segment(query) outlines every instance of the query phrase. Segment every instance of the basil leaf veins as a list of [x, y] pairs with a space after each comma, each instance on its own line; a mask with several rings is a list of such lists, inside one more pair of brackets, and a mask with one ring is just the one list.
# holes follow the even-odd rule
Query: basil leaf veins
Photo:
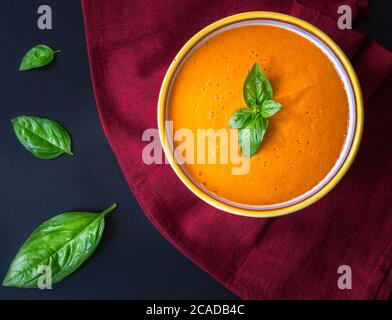
[[41, 44], [34, 47], [27, 52], [22, 59], [19, 69], [19, 71], [24, 71], [45, 66], [52, 62], [54, 58], [55, 53], [61, 52], [58, 50], [55, 51], [46, 45]]
[[53, 159], [65, 153], [73, 156], [71, 149], [71, 138], [67, 130], [60, 124], [54, 121], [42, 118], [31, 116], [20, 116], [11, 120], [14, 131], [18, 139], [27, 150], [35, 156], [41, 159]]
[[242, 128], [246, 125], [247, 121], [251, 118], [252, 112], [251, 114], [251, 109], [247, 108], [243, 108], [233, 113], [229, 121], [229, 127], [235, 129]]
[[42, 274], [42, 267], [49, 267], [51, 271], [52, 284], [59, 282], [77, 269], [89, 258], [96, 248], [101, 240], [105, 225], [104, 217], [115, 209], [117, 205], [114, 204], [101, 213], [73, 212], [64, 213], [47, 220], [36, 229], [22, 246], [11, 264], [3, 282], [3, 286], [8, 286], [22, 288], [37, 288], [39, 279]]
[[263, 138], [268, 126], [268, 119], [263, 118], [258, 114], [253, 114], [251, 120], [247, 123], [245, 127], [239, 129], [238, 134], [239, 144], [242, 152], [245, 156], [252, 157], [256, 153], [260, 146], [262, 142]]
[[255, 63], [249, 73], [244, 83], [243, 90], [243, 97], [246, 104], [250, 107], [256, 106], [261, 106], [265, 100], [272, 99], [273, 93], [272, 87], [269, 81], [264, 74], [260, 68], [257, 63]]
[[279, 111], [282, 107], [282, 105], [272, 100], [268, 100], [264, 102], [261, 108], [261, 113], [262, 117], [267, 118], [271, 117], [272, 116]]
[[229, 127], [235, 129], [235, 128], [239, 129], [238, 141], [242, 152], [245, 155], [251, 157], [257, 152], [260, 147], [266, 131], [268, 127], [268, 118], [274, 115], [282, 108], [281, 104], [273, 100], [273, 90], [271, 84], [262, 71], [257, 63], [255, 63], [249, 73], [245, 80], [243, 88], [243, 98], [247, 106], [248, 107], [235, 111], [229, 119]]

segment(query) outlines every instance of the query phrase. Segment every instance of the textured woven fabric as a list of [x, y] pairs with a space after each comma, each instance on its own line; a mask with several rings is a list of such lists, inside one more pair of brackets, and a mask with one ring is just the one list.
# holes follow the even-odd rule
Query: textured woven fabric
[[[82, 0], [82, 4], [91, 73], [99, 115], [106, 135], [132, 191], [148, 217], [160, 232], [184, 254], [240, 297], [249, 299], [387, 299], [392, 289], [391, 263], [392, 259], [392, 219], [391, 212], [392, 137], [390, 133], [392, 90], [392, 53], [354, 30], [338, 30], [337, 25], [337, 6], [343, 2], [351, 5], [356, 20], [367, 14], [367, 1], [294, 1], [290, 0], [276, 1], [218, 1], [184, 0], [168, 1]], [[223, 17], [241, 12], [261, 10], [283, 12], [309, 21], [330, 35], [341, 47], [353, 63], [361, 82], [365, 100], [365, 129], [359, 153], [348, 173], [332, 192], [316, 203], [297, 213], [277, 218], [261, 219], [234, 216], [215, 209], [198, 199], [179, 180], [169, 165], [145, 165], [142, 160], [142, 151], [146, 144], [141, 139], [144, 129], [157, 127], [156, 116], [158, 94], [166, 70], [177, 52], [190, 37], [205, 26]], [[340, 290], [337, 285], [339, 265], [350, 265], [352, 272], [352, 290]]]

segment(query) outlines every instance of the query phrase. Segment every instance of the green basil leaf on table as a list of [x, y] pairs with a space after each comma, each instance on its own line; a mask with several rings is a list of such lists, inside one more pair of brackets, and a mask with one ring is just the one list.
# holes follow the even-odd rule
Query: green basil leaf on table
[[118, 205], [114, 204], [101, 213], [75, 212], [63, 213], [48, 220], [42, 224], [34, 231], [23, 245], [12, 262], [4, 280], [2, 285], [7, 286], [23, 288], [37, 288], [39, 279], [42, 274], [41, 270], [42, 266], [48, 266], [52, 274], [52, 284], [57, 283], [79, 268], [82, 263], [88, 259], [97, 247], [102, 237], [105, 225], [104, 217], [115, 209]]
[[251, 118], [251, 109], [247, 108], [243, 108], [243, 109], [238, 110], [233, 113], [229, 121], [229, 127], [235, 129], [244, 127], [249, 119]]
[[266, 131], [268, 126], [268, 119], [266, 119], [257, 114], [252, 114], [251, 120], [247, 123], [245, 127], [239, 129], [238, 134], [238, 140], [242, 153], [246, 156], [251, 157], [257, 152], [260, 147]]
[[261, 106], [265, 100], [272, 99], [273, 93], [272, 87], [269, 81], [266, 77], [257, 63], [255, 63], [249, 73], [244, 83], [243, 90], [243, 96], [244, 100], [248, 107]]
[[73, 156], [71, 149], [71, 138], [67, 130], [57, 122], [42, 118], [30, 116], [20, 116], [11, 120], [14, 131], [21, 144], [30, 152], [37, 157], [41, 159], [53, 159], [65, 153]]
[[40, 44], [34, 47], [27, 52], [22, 59], [19, 69], [19, 71], [24, 71], [45, 66], [52, 62], [54, 58], [55, 53], [61, 52], [59, 50], [53, 51], [49, 46]]
[[282, 106], [280, 103], [276, 102], [273, 100], [266, 100], [263, 104], [261, 108], [261, 113], [262, 117], [267, 118], [271, 117], [272, 116], [279, 111], [282, 107]]

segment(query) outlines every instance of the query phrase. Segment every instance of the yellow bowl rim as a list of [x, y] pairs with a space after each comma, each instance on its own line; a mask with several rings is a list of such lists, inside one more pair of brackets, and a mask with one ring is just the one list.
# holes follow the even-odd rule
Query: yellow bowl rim
[[[327, 35], [319, 29], [311, 24], [298, 18], [288, 15], [274, 12], [262, 11], [253, 11], [232, 15], [217, 21], [204, 28], [193, 36], [181, 49], [171, 63], [165, 76], [162, 84], [158, 100], [158, 109], [157, 114], [159, 135], [164, 152], [172, 168], [180, 179], [194, 194], [207, 203], [218, 209], [230, 213], [243, 216], [269, 218], [284, 215], [303, 209], [319, 200], [335, 187], [349, 169], [358, 151], [362, 135], [364, 122], [363, 101], [360, 85], [356, 74], [348, 58], [334, 41]], [[288, 23], [299, 27], [305, 31], [310, 32], [327, 45], [340, 61], [347, 74], [352, 86], [355, 100], [356, 117], [355, 130], [351, 146], [346, 158], [336, 173], [319, 191], [297, 203], [280, 208], [265, 210], [254, 210], [235, 207], [217, 200], [204, 192], [189, 179], [174, 159], [170, 146], [166, 138], [165, 124], [166, 116], [166, 102], [172, 80], [178, 66], [186, 55], [198, 42], [211, 33], [225, 26], [235, 23], [250, 20], [258, 20], [262, 19], [275, 20]]]

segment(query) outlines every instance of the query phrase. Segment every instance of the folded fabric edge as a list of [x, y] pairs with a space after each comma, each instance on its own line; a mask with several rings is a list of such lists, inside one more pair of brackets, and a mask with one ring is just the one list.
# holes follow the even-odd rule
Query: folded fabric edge
[[[224, 286], [237, 295], [245, 299], [250, 299], [261, 298], [259, 293], [252, 293], [248, 286], [237, 279], [230, 283], [221, 279], [207, 269], [202, 262], [197, 261], [191, 257], [191, 255], [187, 253], [186, 249], [177, 244], [174, 237], [167, 230], [163, 229], [159, 223], [155, 220], [151, 210], [144, 202], [142, 196], [138, 193], [137, 188], [133, 186], [132, 181], [128, 176], [126, 179], [131, 190], [136, 196], [137, 200], [149, 219], [162, 235], [182, 253], [190, 260], [196, 264]], [[113, 150], [115, 155], [124, 175], [126, 175], [125, 167], [123, 166], [120, 155], [127, 156], [122, 154], [122, 150], [121, 146], [117, 146], [114, 140], [111, 139], [111, 133], [109, 132], [103, 116], [100, 100], [97, 93], [98, 92], [95, 72], [91, 63], [93, 54], [94, 56], [93, 49], [89, 45], [89, 37], [88, 32], [86, 32], [89, 59], [90, 69], [98, 110], [99, 117], [104, 131], [108, 141]], [[100, 50], [100, 45], [98, 40], [94, 38], [94, 49]], [[82, 1], [82, 7], [85, 12], [86, 9], [85, 5], [88, 1]], [[85, 27], [87, 31], [89, 29], [88, 24], [85, 18]], [[370, 292], [378, 289], [369, 289]], [[87, 3], [92, 5], [92, 1]], [[143, 170], [139, 167], [138, 165], [138, 170]], [[98, 56], [102, 56], [99, 52]], [[363, 295], [366, 296], [367, 292]], [[101, 60], [103, 58], [97, 58]], [[233, 270], [229, 271], [233, 273]]]

